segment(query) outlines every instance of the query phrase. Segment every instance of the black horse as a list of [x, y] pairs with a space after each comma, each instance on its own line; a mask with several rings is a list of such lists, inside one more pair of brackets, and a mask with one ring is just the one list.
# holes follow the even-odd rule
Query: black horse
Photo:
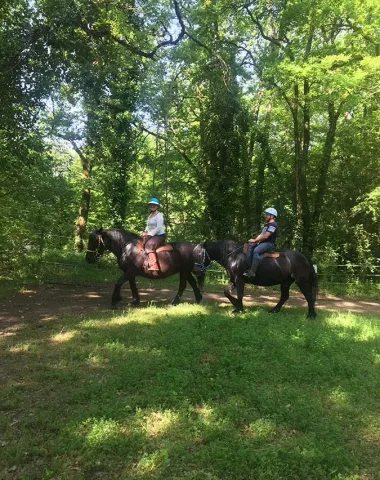
[[[186, 287], [186, 281], [190, 284], [194, 292], [197, 304], [201, 301], [202, 295], [192, 274], [194, 262], [193, 252], [195, 245], [189, 242], [176, 242], [170, 243], [157, 250], [157, 257], [160, 268], [159, 272], [152, 272], [147, 270], [145, 254], [142, 248], [143, 238], [132, 232], [121, 229], [100, 229], [93, 230], [89, 237], [86, 258], [87, 263], [95, 263], [105, 250], [109, 250], [116, 256], [120, 269], [124, 271], [123, 275], [116, 282], [112, 296], [112, 306], [121, 301], [121, 287], [125, 282], [129, 281], [133, 299], [131, 305], [137, 306], [140, 302], [140, 298], [135, 279], [136, 275], [152, 279], [164, 278], [179, 273], [180, 277], [179, 289], [171, 304], [177, 306]], [[204, 275], [198, 278], [198, 286], [202, 286]]]
[[[244, 244], [235, 241], [225, 240], [218, 240], [214, 241], [207, 241], [198, 245], [194, 250], [195, 267], [194, 272], [204, 272], [212, 260], [216, 261], [226, 269], [230, 281], [224, 290], [224, 294], [234, 306], [234, 313], [243, 312], [243, 299], [245, 282], [262, 286], [281, 285], [281, 299], [270, 312], [277, 313], [289, 297], [289, 287], [295, 282], [307, 300], [308, 306], [308, 318], [316, 318], [316, 313], [314, 308], [317, 292], [317, 277], [311, 260], [300, 252], [289, 250], [282, 252], [277, 252], [277, 257], [265, 257], [260, 261], [255, 278], [250, 278], [243, 275], [249, 266], [243, 251]], [[237, 298], [230, 294], [235, 287], [237, 292]]]

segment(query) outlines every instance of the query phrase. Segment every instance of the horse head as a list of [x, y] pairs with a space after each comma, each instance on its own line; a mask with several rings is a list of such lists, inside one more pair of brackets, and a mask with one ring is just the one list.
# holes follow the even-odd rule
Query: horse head
[[211, 259], [205, 247], [206, 243], [207, 242], [203, 242], [198, 244], [193, 251], [193, 258], [194, 262], [193, 271], [194, 274], [199, 275], [203, 273], [207, 270], [211, 263]]
[[103, 232], [103, 228], [102, 227], [98, 229], [95, 228], [90, 234], [87, 247], [85, 260], [89, 263], [96, 263], [99, 257], [103, 254], [106, 249], [102, 236]]

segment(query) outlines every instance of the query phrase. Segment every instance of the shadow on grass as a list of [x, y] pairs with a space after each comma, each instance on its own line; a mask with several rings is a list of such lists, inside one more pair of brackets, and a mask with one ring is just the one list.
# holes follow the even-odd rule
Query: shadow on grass
[[317, 322], [304, 320], [304, 309], [293, 309], [274, 316], [259, 308], [254, 308], [237, 317], [230, 315], [228, 307], [182, 305], [174, 309], [166, 306], [112, 313], [94, 313], [80, 317], [62, 317], [53, 323], [42, 323], [26, 327], [13, 336], [1, 340], [1, 394], [0, 447], [2, 451], [1, 467], [6, 478], [147, 478], [168, 479], [328, 479], [375, 478], [380, 468], [379, 442], [380, 326], [377, 318], [322, 313]]

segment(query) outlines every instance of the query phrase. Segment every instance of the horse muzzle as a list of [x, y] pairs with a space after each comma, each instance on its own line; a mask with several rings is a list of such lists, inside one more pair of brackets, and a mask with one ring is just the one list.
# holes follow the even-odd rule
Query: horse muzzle
[[85, 257], [85, 261], [88, 263], [93, 264], [97, 262], [98, 257], [95, 253], [91, 252], [87, 252]]

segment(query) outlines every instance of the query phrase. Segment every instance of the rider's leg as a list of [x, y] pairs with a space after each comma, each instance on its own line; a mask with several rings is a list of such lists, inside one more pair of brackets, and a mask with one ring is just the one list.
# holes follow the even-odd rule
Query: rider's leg
[[163, 235], [156, 235], [158, 236], [153, 236], [148, 239], [145, 244], [145, 250], [148, 255], [148, 263], [149, 265], [148, 270], [153, 271], [159, 271], [159, 267], [157, 262], [157, 258], [155, 250], [157, 249], [157, 247], [165, 243], [165, 236]]
[[257, 269], [259, 265], [260, 261], [263, 257], [264, 252], [265, 252], [273, 248], [273, 243], [266, 242], [262, 242], [254, 248], [253, 255], [252, 263], [250, 269], [245, 272], [244, 275], [251, 277], [255, 277]]
[[148, 270], [151, 271], [159, 271], [159, 266], [158, 266], [156, 253], [153, 250], [152, 252], [148, 252], [148, 263], [149, 265]]

